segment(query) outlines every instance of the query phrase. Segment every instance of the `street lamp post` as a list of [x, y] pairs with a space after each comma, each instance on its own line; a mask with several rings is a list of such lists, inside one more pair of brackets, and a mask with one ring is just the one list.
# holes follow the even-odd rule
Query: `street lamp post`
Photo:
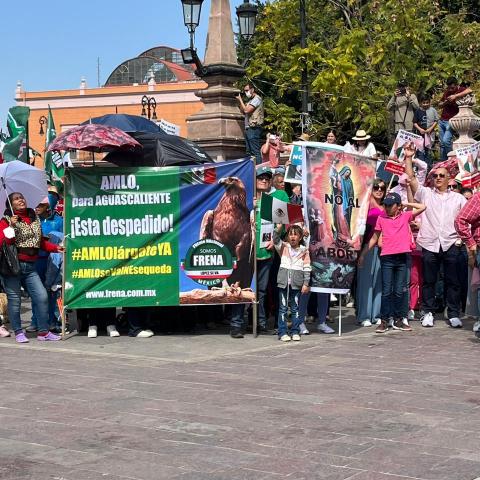
[[[188, 138], [196, 142], [206, 150], [214, 160], [220, 161], [230, 159], [240, 158], [245, 155], [244, 124], [244, 115], [240, 112], [236, 98], [239, 92], [235, 84], [245, 75], [245, 68], [239, 65], [232, 24], [230, 0], [211, 0], [209, 22], [204, 64], [199, 60], [194, 43], [194, 33], [200, 22], [200, 16], [203, 0], [181, 0], [184, 16], [184, 22], [190, 34], [190, 47], [181, 51], [185, 63], [193, 63], [196, 67], [196, 73], [207, 85], [195, 93], [202, 101], [204, 108], [187, 118]], [[255, 17], [258, 9], [247, 0], [236, 9], [241, 39], [246, 41], [252, 37], [255, 27]]]
[[[202, 4], [204, 0], [181, 0], [183, 11], [184, 22], [190, 36], [190, 44], [189, 48], [183, 49], [181, 51], [183, 61], [187, 64], [195, 64], [197, 75], [202, 77], [206, 76], [210, 73], [208, 67], [204, 66], [198, 56], [194, 41], [195, 35], [195, 31], [200, 22], [201, 10]], [[249, 0], [245, 0], [243, 4], [239, 5], [236, 9], [239, 27], [239, 35], [247, 42], [249, 42], [254, 33], [256, 25], [256, 18], [258, 13], [258, 9], [255, 5], [251, 4]]]
[[44, 135], [45, 131], [44, 132], [44, 127], [48, 122], [47, 116], [41, 115], [38, 121], [40, 125], [39, 135]]
[[[308, 80], [307, 59], [303, 57], [301, 77], [301, 120], [300, 125], [303, 133], [305, 129], [308, 129], [310, 122], [310, 113]], [[300, 45], [302, 49], [306, 49], [307, 36], [306, 9], [305, 0], [299, 0], [300, 26]]]
[[141, 100], [142, 109], [141, 116], [146, 117], [150, 120], [157, 120], [156, 110], [156, 106], [157, 106], [155, 98], [144, 95]]

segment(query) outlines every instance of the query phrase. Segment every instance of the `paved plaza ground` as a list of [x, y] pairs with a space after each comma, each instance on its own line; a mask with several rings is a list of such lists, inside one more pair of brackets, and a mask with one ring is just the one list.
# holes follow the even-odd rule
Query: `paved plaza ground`
[[372, 329], [352, 329], [353, 317], [346, 319], [347, 332], [343, 337], [312, 334], [296, 344], [281, 344], [272, 336], [234, 340], [222, 332], [187, 335], [156, 336], [150, 339], [108, 338], [87, 339], [83, 334], [60, 343], [16, 345], [12, 339], [0, 339], [0, 480], [124, 480], [324, 480], [470, 480], [480, 477], [480, 342], [474, 338], [469, 322], [463, 330], [454, 330], [439, 321], [433, 329], [424, 329], [415, 321], [413, 332], [392, 332], [376, 336]]

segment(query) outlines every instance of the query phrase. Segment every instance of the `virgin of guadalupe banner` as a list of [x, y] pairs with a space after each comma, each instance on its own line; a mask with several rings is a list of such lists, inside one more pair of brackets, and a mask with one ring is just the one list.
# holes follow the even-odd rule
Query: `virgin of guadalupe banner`
[[336, 151], [327, 147], [305, 146], [303, 169], [303, 188], [310, 235], [310, 253], [312, 265], [312, 275], [311, 290], [316, 292], [337, 293], [347, 293], [351, 287], [354, 278], [357, 254], [361, 247], [362, 239], [365, 229], [373, 181], [375, 177], [375, 161], [367, 157]]

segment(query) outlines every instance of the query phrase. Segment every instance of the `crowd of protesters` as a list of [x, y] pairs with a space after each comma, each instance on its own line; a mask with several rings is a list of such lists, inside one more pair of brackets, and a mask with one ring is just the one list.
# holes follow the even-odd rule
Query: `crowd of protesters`
[[[467, 312], [478, 316], [480, 277], [477, 267], [480, 261], [480, 193], [468, 188], [462, 188], [460, 179], [452, 176], [448, 168], [435, 165], [433, 151], [437, 133], [440, 147], [439, 161], [446, 160], [453, 147], [453, 133], [450, 119], [459, 112], [456, 101], [472, 92], [468, 85], [460, 85], [454, 77], [447, 79], [447, 87], [440, 101], [441, 114], [432, 106], [430, 95], [422, 94], [419, 101], [405, 80], [400, 81], [387, 106], [392, 118], [393, 134], [403, 129], [423, 136], [423, 152], [410, 144], [404, 145], [405, 173], [389, 184], [379, 176], [373, 182], [362, 248], [358, 253], [358, 262], [351, 297], [358, 327], [376, 327], [377, 334], [391, 330], [412, 331], [411, 321], [418, 318], [422, 327], [434, 327], [436, 313], [443, 313], [451, 328], [463, 327], [462, 318]], [[255, 210], [257, 278], [258, 330], [260, 334], [276, 334], [282, 342], [297, 341], [309, 333], [308, 321], [315, 319], [315, 329], [322, 334], [336, 333], [330, 324], [330, 304], [338, 300], [333, 294], [310, 292], [311, 267], [308, 246], [310, 234], [306, 225], [275, 226], [270, 242], [260, 243], [261, 224], [260, 209], [262, 194], [267, 193], [279, 200], [303, 206], [301, 170], [295, 180], [285, 176], [289, 161], [283, 163], [291, 148], [278, 134], [263, 135], [264, 112], [262, 99], [251, 83], [244, 87], [245, 101], [238, 95], [239, 108], [245, 116], [246, 152], [257, 160]], [[57, 303], [61, 286], [63, 223], [63, 203], [56, 187], [50, 186], [48, 195], [33, 211], [19, 192], [10, 194], [0, 228], [0, 241], [17, 247], [20, 273], [3, 278], [3, 287], [8, 300], [8, 314], [11, 330], [0, 323], [0, 337], [9, 337], [12, 331], [18, 343], [28, 343], [27, 333], [35, 333], [39, 341], [60, 340], [61, 318]], [[116, 309], [86, 309], [82, 313], [88, 326], [88, 338], [96, 338], [99, 323], [111, 337], [118, 337]], [[129, 308], [124, 312], [130, 335], [146, 339], [154, 334], [148, 323], [147, 309]], [[343, 147], [343, 152], [375, 158], [379, 156], [370, 135], [362, 128]], [[221, 311], [228, 319], [231, 338], [243, 338], [246, 325], [245, 304], [238, 304]], [[32, 300], [32, 323], [24, 330], [20, 318], [22, 286]], [[322, 141], [332, 145], [338, 144], [336, 133], [330, 130]], [[480, 337], [480, 322], [476, 321], [474, 329]], [[311, 138], [304, 133], [297, 140], [307, 141]], [[429, 172], [433, 185], [425, 186]], [[311, 223], [315, 225], [315, 212], [311, 212]], [[381, 170], [381, 162], [377, 162], [377, 175]]]
[[[480, 253], [476, 246], [480, 244], [480, 194], [469, 188], [463, 188], [459, 177], [453, 177], [448, 169], [435, 167], [435, 163], [447, 160], [453, 148], [453, 131], [449, 120], [460, 111], [456, 102], [473, 91], [452, 77], [447, 79], [446, 88], [439, 103], [440, 113], [433, 107], [430, 95], [422, 94], [419, 101], [405, 81], [400, 81], [386, 108], [392, 115], [393, 134], [405, 129], [424, 138], [423, 152], [409, 144], [404, 147], [405, 173], [389, 184], [382, 178], [376, 178], [373, 183], [362, 249], [359, 253], [355, 281], [352, 289], [357, 325], [364, 327], [375, 325], [377, 334], [392, 330], [412, 331], [411, 320], [418, 319], [423, 327], [434, 327], [436, 314], [443, 314], [447, 323], [453, 328], [461, 328], [464, 314], [478, 315], [477, 287], [480, 282], [480, 275], [475, 267], [480, 261]], [[279, 314], [275, 318], [275, 332], [282, 341], [297, 341], [308, 332], [305, 320], [308, 311], [317, 317], [316, 325], [319, 332], [335, 333], [328, 324], [331, 296], [324, 293], [311, 296], [309, 290], [310, 260], [297, 231], [276, 229], [270, 250], [279, 252], [279, 266], [272, 262], [271, 284], [261, 286], [272, 291], [270, 303], [277, 306]], [[285, 182], [284, 168], [278, 160], [288, 148], [279, 135], [268, 134], [256, 160], [260, 167], [257, 171], [257, 191], [270, 192], [287, 190], [290, 203], [302, 204], [301, 185]], [[379, 157], [369, 134], [362, 128], [344, 146], [344, 152], [375, 158]], [[292, 276], [302, 269], [303, 282], [298, 274], [289, 299], [285, 294], [285, 277], [290, 268]], [[323, 142], [337, 144], [336, 132], [330, 131]], [[256, 109], [264, 107], [257, 98], [256, 105], [244, 110], [247, 118]], [[286, 327], [285, 316], [289, 307], [291, 315], [290, 330]], [[433, 158], [438, 134], [440, 156]], [[235, 325], [235, 337], [242, 337], [238, 321]], [[424, 186], [429, 173], [434, 185]], [[476, 322], [473, 329], [480, 335], [480, 322]], [[265, 330], [265, 317], [262, 317], [261, 330]], [[308, 140], [308, 136], [303, 135], [297, 140]], [[309, 231], [304, 231], [307, 243]], [[275, 299], [275, 284], [279, 290]]]

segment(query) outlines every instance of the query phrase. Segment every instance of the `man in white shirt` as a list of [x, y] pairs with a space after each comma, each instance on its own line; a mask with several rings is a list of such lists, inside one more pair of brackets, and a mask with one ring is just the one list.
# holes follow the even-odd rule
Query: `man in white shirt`
[[412, 161], [415, 151], [413, 145], [404, 145], [406, 172], [410, 179], [410, 185], [416, 201], [426, 205], [426, 210], [422, 215], [422, 220], [417, 239], [418, 246], [422, 247], [423, 271], [422, 304], [424, 314], [421, 320], [424, 327], [433, 327], [434, 323], [435, 299], [435, 287], [440, 266], [443, 265], [444, 277], [444, 288], [446, 292], [447, 311], [450, 325], [457, 328], [463, 325], [459, 318], [461, 310], [461, 289], [458, 274], [458, 265], [460, 264], [461, 248], [462, 243], [455, 229], [454, 222], [455, 218], [467, 201], [462, 195], [448, 189], [448, 184], [450, 177], [448, 170], [444, 168], [437, 168], [433, 173], [434, 187], [430, 188], [420, 185], [413, 172]]

